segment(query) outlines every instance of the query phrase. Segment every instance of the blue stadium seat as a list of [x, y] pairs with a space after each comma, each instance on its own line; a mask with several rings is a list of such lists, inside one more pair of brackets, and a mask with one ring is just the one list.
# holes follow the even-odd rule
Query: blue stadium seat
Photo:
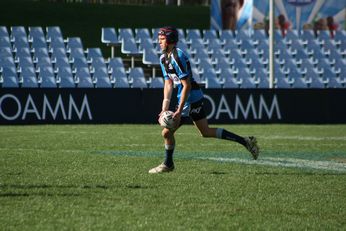
[[76, 69], [88, 68], [86, 69], [90, 68], [89, 67], [88, 63], [85, 57], [76, 57], [78, 58], [73, 58], [72, 63], [72, 67]]
[[53, 67], [40, 67], [39, 69], [39, 73], [38, 75], [41, 89], [42, 88], [57, 88], [57, 84], [55, 78], [54, 72], [52, 68]]
[[221, 88], [221, 85], [218, 79], [214, 78], [206, 78], [205, 83], [205, 88], [210, 89], [217, 89]]
[[47, 43], [44, 37], [34, 37], [32, 40], [31, 47], [34, 52], [36, 50], [34, 49], [45, 48], [47, 49], [48, 48]]
[[163, 88], [164, 86], [164, 81], [162, 77], [156, 77], [152, 79], [150, 86], [152, 88]]
[[201, 76], [199, 71], [197, 67], [193, 67], [191, 68], [192, 76], [197, 83], [202, 83]]
[[298, 89], [302, 88], [306, 88], [310, 87], [308, 85], [308, 82], [303, 78], [301, 77], [297, 77], [293, 79], [292, 88]]
[[103, 57], [94, 57], [90, 59], [91, 68], [97, 69], [102, 68], [108, 69], [107, 68], [107, 66]]
[[118, 79], [119, 78], [126, 78], [127, 80], [127, 75], [125, 71], [125, 68], [121, 67], [114, 67], [116, 68], [112, 68], [111, 74], [111, 78], [114, 80]]
[[87, 48], [85, 52], [87, 59], [96, 58], [103, 58], [103, 56], [102, 52], [100, 48]]
[[66, 48], [67, 50], [77, 48], [84, 50], [82, 41], [80, 37], [68, 37], [66, 41]]
[[9, 39], [10, 35], [11, 34], [9, 34], [6, 26], [0, 26], [0, 37], [8, 37]]
[[13, 55], [10, 47], [0, 47], [0, 57], [13, 57]]
[[118, 77], [120, 78], [116, 78], [115, 83], [115, 88], [129, 88], [129, 83], [127, 78], [125, 77]]
[[142, 62], [143, 64], [151, 66], [153, 65], [157, 65], [156, 66], [160, 64], [159, 58], [157, 54], [155, 49], [154, 48], [150, 48], [148, 49], [144, 49], [143, 53]]
[[122, 68], [126, 68], [124, 66], [123, 59], [120, 57], [117, 57], [109, 59], [108, 66], [109, 69], [113, 68], [114, 69], [118, 68], [118, 67]]
[[7, 48], [11, 48], [12, 50], [12, 44], [11, 46], [10, 38], [8, 37], [0, 37], [0, 48], [5, 48], [3, 47]]
[[121, 41], [118, 39], [118, 35], [115, 29], [116, 28], [110, 27], [102, 27], [101, 30], [101, 42], [109, 46], [118, 45], [119, 45]]
[[18, 67], [30, 67], [34, 68], [34, 64], [32, 58], [30, 57], [22, 57], [18, 58]]
[[36, 76], [35, 69], [32, 67], [22, 67], [21, 69], [20, 67], [19, 75], [22, 83], [21, 86], [23, 88], [37, 88], [38, 86], [38, 82]]
[[39, 57], [34, 59], [34, 63], [37, 69], [38, 68], [45, 67], [49, 67], [53, 68], [53, 66], [50, 58], [48, 57]]
[[2, 80], [1, 84], [2, 88], [18, 88], [19, 86], [17, 75], [17, 73], [15, 67], [12, 67], [6, 66], [2, 68]]
[[217, 31], [213, 29], [209, 29], [207, 30], [203, 30], [203, 40], [206, 42], [210, 42], [212, 40], [218, 40], [220, 41], [217, 34]]
[[142, 53], [144, 52], [144, 49], [153, 49], [155, 50], [154, 44], [150, 37], [148, 38], [144, 38], [140, 39], [139, 45], [138, 48], [139, 52]]
[[16, 37], [14, 41], [13, 48], [14, 46], [14, 50], [22, 48], [25, 48], [30, 49], [29, 43], [27, 37]]
[[46, 35], [47, 41], [49, 41], [53, 39], [54, 38], [58, 38], [63, 39], [63, 35], [61, 30], [59, 26], [47, 26], [46, 29]]
[[134, 67], [134, 57], [138, 55], [140, 55], [140, 53], [138, 49], [137, 45], [134, 38], [124, 38], [122, 39], [121, 52], [124, 54], [131, 56], [131, 67]]
[[11, 29], [11, 33], [10, 37], [16, 39], [22, 37], [28, 38], [26, 37], [28, 37], [24, 26], [12, 26]]
[[131, 68], [129, 72], [129, 79], [130, 81], [134, 81], [135, 79], [139, 79], [144, 78], [145, 80], [145, 76], [144, 73], [143, 68], [139, 67], [133, 67], [135, 68]]
[[95, 72], [93, 73], [93, 77], [95, 81], [96, 87], [97, 88], [112, 88], [112, 84], [109, 77], [106, 67], [102, 67], [95, 69]]
[[203, 42], [201, 33], [199, 29], [186, 29], [186, 40], [188, 43], [192, 43], [192, 40], [199, 39], [201, 39]]
[[220, 33], [220, 40], [224, 43], [226, 43], [226, 41], [232, 40], [234, 39], [234, 35], [232, 30], [231, 30], [223, 29], [225, 30], [221, 30]]
[[142, 41], [140, 40], [149, 39], [151, 40], [151, 35], [148, 28], [136, 28], [135, 31], [135, 39], [137, 43], [139, 43]]
[[134, 34], [131, 28], [119, 28], [118, 33], [118, 37], [119, 41], [121, 41], [131, 39], [135, 40]]
[[79, 68], [77, 69], [76, 70], [75, 77], [77, 81], [78, 88], [93, 88], [94, 86], [90, 73], [88, 68]]
[[148, 85], [145, 78], [143, 77], [136, 77], [138, 78], [134, 78], [132, 82], [132, 88], [147, 88], [148, 86]]
[[69, 49], [67, 52], [69, 55], [70, 59], [75, 58], [82, 58], [86, 59], [84, 52], [85, 51], [81, 48], [71, 48], [73, 49]]
[[28, 33], [29, 31], [28, 35], [29, 41], [32, 41], [34, 39], [44, 39], [45, 42], [46, 40], [46, 38], [43, 30], [42, 27], [38, 26], [29, 26], [28, 29]]
[[65, 49], [66, 48], [65, 43], [63, 39], [64, 38], [58, 37], [52, 37], [49, 44], [49, 47], [54, 49], [55, 48], [61, 48]]

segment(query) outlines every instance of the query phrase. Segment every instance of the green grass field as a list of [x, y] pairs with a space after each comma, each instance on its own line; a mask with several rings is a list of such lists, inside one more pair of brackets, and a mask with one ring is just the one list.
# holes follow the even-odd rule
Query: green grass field
[[176, 171], [167, 174], [149, 175], [148, 170], [163, 161], [163, 147], [159, 125], [46, 125], [42, 126], [0, 126], [0, 230], [346, 230], [346, 125], [227, 125], [223, 127], [243, 135], [256, 135], [263, 152], [258, 161], [252, 160], [246, 150], [238, 144], [214, 139], [202, 139], [192, 125], [184, 126], [177, 133], [177, 146], [175, 156]]

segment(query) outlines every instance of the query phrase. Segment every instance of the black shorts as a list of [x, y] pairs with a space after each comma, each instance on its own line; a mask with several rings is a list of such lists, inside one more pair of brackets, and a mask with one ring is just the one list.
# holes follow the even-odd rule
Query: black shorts
[[183, 116], [181, 117], [180, 126], [183, 124], [187, 123], [190, 119], [193, 121], [197, 121], [206, 118], [205, 112], [204, 110], [203, 103], [204, 99], [202, 99], [194, 103], [191, 103], [189, 112], [189, 116]]

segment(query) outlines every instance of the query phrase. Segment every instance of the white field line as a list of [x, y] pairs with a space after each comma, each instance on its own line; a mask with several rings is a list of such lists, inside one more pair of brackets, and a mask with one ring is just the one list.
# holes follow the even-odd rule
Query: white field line
[[245, 164], [254, 165], [261, 165], [279, 167], [305, 168], [321, 170], [328, 170], [342, 172], [346, 172], [346, 163], [340, 163], [332, 161], [322, 161], [308, 160], [292, 158], [272, 158], [268, 157], [266, 158], [262, 158], [259, 160], [250, 160], [238, 158], [220, 158], [208, 157], [206, 158], [201, 158], [201, 159], [217, 161], [224, 162], [228, 162]]
[[332, 140], [339, 141], [346, 141], [346, 136], [332, 137], [322, 137], [304, 136], [261, 136], [260, 139], [275, 140], [281, 139], [292, 140], [298, 140], [315, 141], [334, 141]]

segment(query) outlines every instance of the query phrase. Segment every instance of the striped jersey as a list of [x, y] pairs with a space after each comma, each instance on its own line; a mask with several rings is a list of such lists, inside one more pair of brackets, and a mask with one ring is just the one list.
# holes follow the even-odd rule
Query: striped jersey
[[174, 48], [172, 52], [168, 58], [166, 54], [162, 54], [160, 57], [160, 64], [165, 81], [166, 80], [171, 79], [174, 83], [178, 91], [177, 96], [179, 104], [183, 86], [181, 80], [189, 78], [192, 87], [189, 95], [185, 103], [185, 106], [189, 106], [190, 104], [198, 101], [203, 98], [203, 93], [199, 86], [193, 78], [190, 63], [188, 58], [182, 50], [178, 48]]

